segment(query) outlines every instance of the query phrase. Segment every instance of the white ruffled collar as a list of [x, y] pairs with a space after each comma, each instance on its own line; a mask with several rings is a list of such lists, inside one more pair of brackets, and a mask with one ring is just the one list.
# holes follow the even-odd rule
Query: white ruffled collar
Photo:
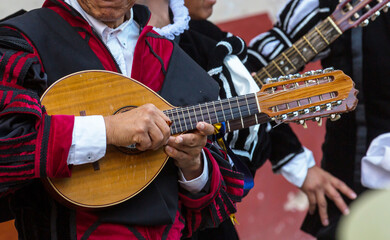
[[172, 40], [176, 37], [174, 36], [178, 36], [182, 33], [189, 28], [189, 23], [190, 19], [188, 10], [184, 5], [184, 0], [170, 0], [169, 6], [171, 10], [173, 13], [173, 24], [170, 24], [161, 28], [158, 28], [154, 27], [153, 29], [162, 36], [163, 36], [171, 40]]

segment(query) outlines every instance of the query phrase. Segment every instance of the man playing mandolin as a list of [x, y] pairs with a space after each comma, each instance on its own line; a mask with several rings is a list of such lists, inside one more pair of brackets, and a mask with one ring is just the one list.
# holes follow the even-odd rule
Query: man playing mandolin
[[[173, 105], [192, 105], [216, 99], [219, 91], [216, 83], [172, 42], [159, 36], [147, 24], [150, 15], [147, 8], [134, 4], [135, 0], [46, 0], [41, 8], [0, 23], [0, 74], [1, 78], [0, 151], [0, 173], [1, 219], [5, 220], [14, 217], [20, 239], [178, 239], [183, 235], [190, 236], [196, 229], [216, 226], [236, 211], [234, 201], [239, 201], [243, 193], [242, 176], [230, 170], [226, 156], [206, 138], [214, 132], [214, 126], [200, 121], [196, 126], [197, 130], [174, 137], [170, 135], [170, 118], [152, 104], [146, 104], [127, 112], [109, 116], [73, 116], [84, 114], [64, 115], [48, 115], [38, 98], [57, 80], [74, 72], [96, 69], [122, 73], [139, 81], [158, 93]], [[48, 177], [54, 179], [71, 177], [72, 166], [94, 163], [106, 155], [106, 145], [127, 146], [134, 144], [141, 151], [163, 149], [170, 158], [155, 180], [133, 198], [111, 207], [93, 211], [78, 208], [74, 209], [55, 201], [42, 186], [41, 179]], [[222, 175], [217, 162], [225, 168]], [[99, 171], [98, 163], [95, 169]]]

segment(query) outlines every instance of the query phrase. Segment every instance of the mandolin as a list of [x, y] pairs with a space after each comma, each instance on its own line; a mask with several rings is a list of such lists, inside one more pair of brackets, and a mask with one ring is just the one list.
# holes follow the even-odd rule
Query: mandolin
[[332, 43], [346, 31], [351, 28], [359, 26], [365, 26], [369, 23], [369, 19], [374, 20], [380, 15], [380, 11], [387, 11], [390, 4], [390, 0], [359, 0], [351, 4], [351, 0], [342, 0], [331, 15], [319, 23], [310, 31], [280, 54], [266, 66], [259, 70], [254, 76], [254, 78], [260, 88], [267, 81], [276, 77], [296, 73], [302, 67]]
[[[103, 115], [120, 114], [147, 103], [152, 103], [165, 113], [172, 120], [171, 131], [172, 135], [195, 129], [197, 122], [204, 121], [212, 124], [234, 120], [242, 123], [236, 129], [247, 127], [244, 123], [247, 117], [255, 116], [252, 125], [272, 121], [289, 122], [331, 116], [336, 113], [341, 113], [351, 111], [356, 107], [357, 101], [356, 97], [357, 91], [352, 80], [341, 71], [320, 70], [314, 75], [298, 78], [291, 77], [282, 81], [265, 84], [260, 92], [184, 107], [174, 107], [150, 89], [142, 84], [121, 74], [104, 71], [93, 70], [74, 73], [59, 80], [49, 87], [42, 97], [41, 101], [50, 115], [60, 114], [81, 116], [86, 115]], [[136, 195], [148, 186], [156, 177], [164, 166], [168, 159], [162, 148], [158, 150], [139, 152], [130, 146], [126, 148], [113, 146], [107, 146], [106, 156], [95, 163], [72, 166], [72, 176], [68, 178], [48, 178], [44, 180], [46, 186], [61, 202], [73, 207], [93, 209], [108, 207], [125, 201]]]

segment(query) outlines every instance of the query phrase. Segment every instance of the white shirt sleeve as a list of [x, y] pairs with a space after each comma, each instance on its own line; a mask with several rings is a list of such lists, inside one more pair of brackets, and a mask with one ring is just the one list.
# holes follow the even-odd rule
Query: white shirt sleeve
[[202, 174], [198, 177], [189, 181], [186, 180], [182, 172], [179, 167], [179, 182], [181, 187], [192, 193], [196, 193], [202, 190], [206, 184], [208, 180], [209, 176], [208, 171], [209, 173], [208, 167], [208, 163], [206, 155], [202, 149], [203, 159], [203, 170]]
[[298, 154], [291, 160], [280, 169], [277, 173], [281, 173], [286, 180], [298, 187], [301, 187], [307, 175], [308, 169], [314, 166], [315, 162], [314, 157], [312, 151], [303, 146], [304, 152]]
[[365, 157], [363, 157], [361, 165], [361, 179], [363, 186], [375, 189], [379, 189], [390, 188], [390, 133], [386, 133], [380, 135], [373, 140], [370, 145], [367, 152]]
[[68, 165], [77, 165], [94, 162], [98, 160], [104, 156], [106, 151], [106, 131], [103, 116], [81, 116], [83, 117], [76, 116], [74, 126], [72, 138], [72, 145], [71, 145], [67, 161]]

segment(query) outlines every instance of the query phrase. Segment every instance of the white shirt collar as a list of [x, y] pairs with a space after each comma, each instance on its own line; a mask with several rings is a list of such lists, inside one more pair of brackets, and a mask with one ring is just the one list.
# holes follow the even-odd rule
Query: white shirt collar
[[106, 43], [107, 39], [107, 33], [110, 32], [117, 31], [121, 31], [128, 25], [133, 23], [133, 9], [131, 8], [128, 14], [131, 17], [119, 26], [117, 28], [113, 29], [109, 27], [105, 24], [99, 20], [96, 19], [84, 11], [80, 5], [77, 0], [64, 0], [65, 2], [71, 6], [81, 14], [82, 16], [97, 33]]

